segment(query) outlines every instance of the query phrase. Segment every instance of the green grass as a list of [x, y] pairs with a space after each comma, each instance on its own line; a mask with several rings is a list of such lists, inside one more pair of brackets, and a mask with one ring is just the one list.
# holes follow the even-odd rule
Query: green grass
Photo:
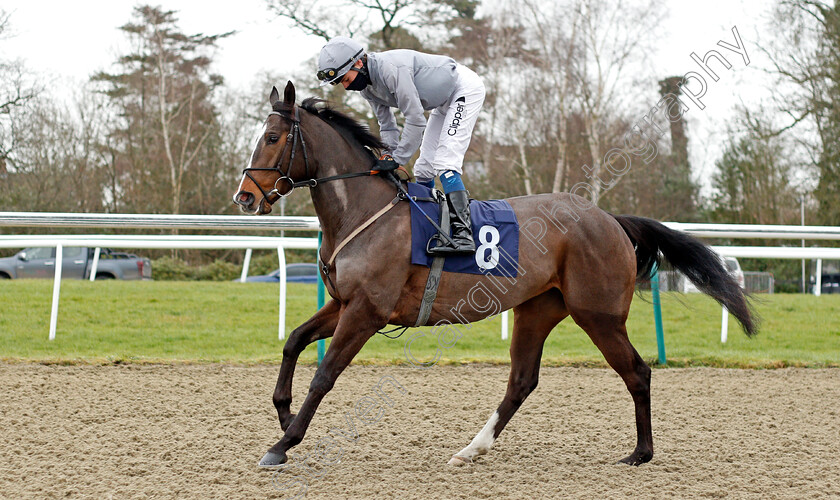
[[[276, 284], [217, 282], [94, 282], [70, 280], [63, 281], [56, 340], [48, 341], [52, 280], [0, 280], [0, 356], [3, 360], [60, 363], [187, 362], [279, 363], [283, 343], [277, 339], [278, 292]], [[721, 307], [705, 296], [665, 293], [662, 298], [667, 356], [671, 366], [700, 365], [734, 367], [840, 366], [840, 295], [821, 296], [783, 295], [760, 296], [756, 306], [763, 321], [760, 335], [748, 340], [731, 317], [728, 343], [720, 344]], [[441, 350], [441, 363], [487, 362], [507, 364], [509, 341], [500, 340], [500, 319], [495, 318], [471, 325], [455, 325], [459, 338], [451, 348]], [[569, 318], [558, 326], [545, 344], [543, 365], [605, 366], [604, 359], [582, 331]], [[366, 345], [356, 360], [361, 363], [406, 363], [405, 342], [416, 335], [411, 353], [418, 362], [435, 359], [438, 340], [430, 328], [411, 329], [395, 341], [377, 335]], [[651, 306], [648, 294], [634, 299], [628, 324], [631, 340], [644, 359], [656, 364], [657, 351]], [[316, 308], [315, 285], [290, 284], [288, 290], [287, 333], [310, 316]], [[314, 343], [301, 357], [304, 363], [314, 363], [316, 354]]]

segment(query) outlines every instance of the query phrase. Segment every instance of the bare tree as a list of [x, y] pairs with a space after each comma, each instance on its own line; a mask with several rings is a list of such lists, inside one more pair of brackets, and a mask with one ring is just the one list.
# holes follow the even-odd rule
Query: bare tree
[[104, 205], [100, 157], [98, 150], [103, 131], [101, 114], [103, 109], [91, 93], [79, 92], [73, 102], [66, 106], [47, 100], [36, 102], [27, 107], [26, 113], [16, 119], [16, 126], [13, 130], [15, 146], [14, 169], [3, 181], [8, 183], [2, 188], [5, 209], [32, 211], [69, 211], [80, 212], [101, 211]]
[[[25, 106], [37, 96], [42, 90], [35, 82], [35, 78], [27, 71], [22, 61], [0, 58], [0, 174], [7, 173], [8, 165], [14, 163], [11, 154], [15, 147], [13, 131], [16, 127], [15, 120], [17, 116], [15, 111]], [[0, 42], [10, 37], [11, 14], [0, 8]]]
[[565, 186], [567, 163], [568, 124], [572, 109], [572, 102], [576, 89], [573, 69], [574, 59], [578, 57], [580, 28], [582, 11], [579, 0], [568, 3], [546, 3], [533, 0], [525, 0], [523, 3], [527, 14], [523, 15], [524, 21], [538, 42], [535, 46], [537, 64], [543, 72], [536, 82], [544, 82], [538, 94], [543, 101], [543, 110], [548, 111], [542, 122], [548, 143], [554, 143], [556, 157], [551, 192], [560, 192]]
[[627, 110], [630, 99], [637, 96], [631, 90], [636, 82], [626, 73], [641, 61], [650, 49], [653, 41], [651, 35], [661, 23], [664, 13], [661, 0], [642, 0], [638, 2], [628, 2], [621, 0], [582, 0], [580, 4], [580, 33], [579, 37], [580, 57], [574, 61], [576, 77], [580, 91], [579, 100], [584, 115], [586, 135], [592, 163], [586, 169], [592, 192], [593, 202], [597, 204], [602, 192], [611, 187], [609, 179], [602, 179], [602, 160], [609, 147], [605, 140], [605, 129], [610, 118], [621, 110]]
[[831, 225], [840, 224], [840, 6], [818, 0], [783, 0], [778, 3], [771, 26], [775, 35], [762, 48], [772, 61], [771, 74], [775, 76], [772, 89], [776, 108], [786, 119], [786, 123], [770, 131], [766, 129], [759, 131], [763, 134], [779, 134], [796, 130], [795, 141], [807, 158], [817, 183], [814, 195], [819, 204], [819, 222]]
[[269, 9], [278, 16], [291, 21], [292, 25], [307, 34], [320, 37], [326, 40], [338, 35], [356, 37], [371, 42], [375, 48], [384, 50], [396, 48], [407, 48], [418, 49], [422, 47], [420, 40], [424, 35], [419, 28], [433, 24], [439, 24], [452, 17], [457, 9], [449, 5], [451, 2], [428, 0], [266, 0]]
[[[480, 144], [480, 157], [484, 172], [492, 172], [497, 162], [503, 172], [513, 165], [522, 182], [523, 193], [530, 194], [535, 192], [533, 166], [529, 157], [529, 149], [538, 144], [542, 122], [535, 117], [541, 110], [547, 107], [534, 100], [523, 99], [533, 82], [538, 81], [537, 56], [527, 43], [527, 33], [518, 16], [520, 5], [510, 1], [499, 3], [490, 15], [479, 19], [466, 17], [452, 20], [449, 24], [458, 34], [450, 39], [450, 52], [481, 75], [487, 91], [481, 118], [478, 122], [475, 134], [476, 143]], [[513, 146], [515, 153], [508, 158], [509, 151], [500, 152], [498, 146]]]

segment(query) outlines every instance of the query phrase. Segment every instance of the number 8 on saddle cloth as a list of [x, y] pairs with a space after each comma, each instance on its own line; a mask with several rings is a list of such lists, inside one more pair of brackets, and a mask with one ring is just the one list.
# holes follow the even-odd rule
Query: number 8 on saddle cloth
[[[445, 272], [480, 274], [491, 274], [497, 276], [517, 277], [519, 258], [519, 225], [515, 214], [509, 203], [503, 200], [476, 201], [472, 200], [470, 206], [473, 233], [477, 248], [475, 254], [447, 256], [443, 268]], [[412, 202], [411, 210], [412, 252], [410, 263], [430, 267], [434, 257], [425, 252], [431, 238], [439, 238], [435, 229]], [[434, 220], [440, 221], [440, 205], [430, 201], [418, 201], [417, 205]], [[421, 198], [432, 198], [430, 188], [413, 183], [408, 183], [409, 196]]]

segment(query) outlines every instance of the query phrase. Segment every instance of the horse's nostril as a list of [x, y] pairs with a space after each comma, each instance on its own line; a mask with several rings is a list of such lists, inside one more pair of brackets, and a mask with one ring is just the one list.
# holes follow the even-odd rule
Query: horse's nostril
[[236, 196], [235, 200], [238, 204], [243, 205], [248, 205], [252, 202], [254, 198], [252, 194], [244, 191], [242, 191]]

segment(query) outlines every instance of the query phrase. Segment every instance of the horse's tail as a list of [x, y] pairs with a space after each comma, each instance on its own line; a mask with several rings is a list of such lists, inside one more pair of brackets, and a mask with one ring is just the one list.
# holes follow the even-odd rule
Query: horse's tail
[[637, 280], [648, 278], [654, 265], [659, 265], [661, 251], [667, 261], [686, 276], [700, 290], [713, 298], [731, 312], [738, 320], [748, 337], [754, 335], [758, 329], [758, 322], [754, 315], [742, 289], [734, 278], [726, 270], [717, 254], [701, 241], [684, 233], [670, 229], [657, 221], [647, 218], [624, 215], [612, 215], [621, 226], [636, 248], [637, 264]]

